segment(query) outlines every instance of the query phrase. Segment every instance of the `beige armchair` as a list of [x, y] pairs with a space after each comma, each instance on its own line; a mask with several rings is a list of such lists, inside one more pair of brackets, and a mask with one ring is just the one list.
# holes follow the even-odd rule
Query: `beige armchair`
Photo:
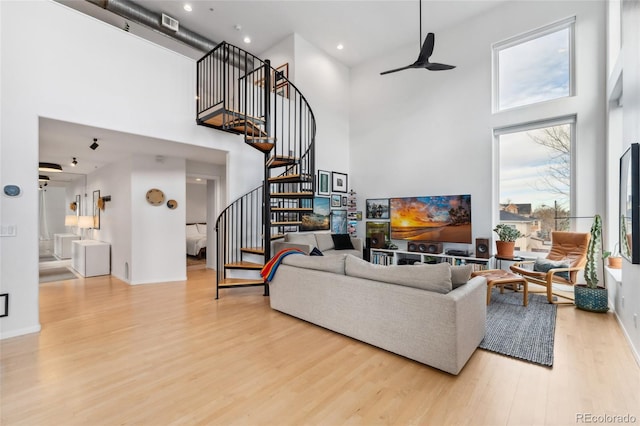
[[[586, 263], [586, 256], [587, 248], [590, 238], [590, 233], [581, 233], [554, 231], [552, 234], [552, 243], [551, 250], [545, 259], [554, 262], [561, 262], [569, 266], [565, 266], [559, 267], [553, 266], [546, 271], [538, 271], [526, 268], [525, 265], [530, 264], [535, 264], [535, 261], [518, 262], [509, 267], [513, 272], [519, 274], [530, 283], [537, 284], [544, 287], [549, 303], [573, 303], [573, 299], [569, 296], [553, 292], [553, 284], [575, 285], [577, 282], [578, 272], [583, 269]], [[564, 302], [554, 302], [553, 295], [568, 300]]]

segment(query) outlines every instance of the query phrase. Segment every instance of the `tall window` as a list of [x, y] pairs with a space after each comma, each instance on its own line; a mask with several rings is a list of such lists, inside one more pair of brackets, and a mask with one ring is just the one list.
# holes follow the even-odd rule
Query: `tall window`
[[569, 230], [569, 220], [564, 218], [571, 216], [572, 184], [572, 163], [573, 141], [575, 117], [552, 120], [528, 125], [496, 130], [497, 149], [499, 160], [499, 200], [500, 222], [516, 227], [527, 236], [526, 243], [522, 241], [520, 250], [529, 251], [545, 251], [549, 246], [551, 230]]
[[493, 45], [494, 77], [494, 111], [498, 111], [573, 95], [573, 37], [575, 17]]

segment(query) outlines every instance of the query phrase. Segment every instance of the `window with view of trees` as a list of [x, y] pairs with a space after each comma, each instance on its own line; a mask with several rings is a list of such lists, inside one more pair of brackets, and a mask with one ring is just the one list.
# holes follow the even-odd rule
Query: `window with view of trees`
[[494, 110], [499, 111], [572, 95], [573, 30], [575, 18], [571, 18], [566, 20], [518, 37], [493, 45], [494, 75]]
[[498, 141], [500, 222], [517, 228], [527, 236], [526, 242], [521, 242], [519, 249], [526, 251], [547, 251], [550, 243], [550, 233], [554, 230], [569, 230], [569, 220], [564, 218], [571, 216], [571, 204], [572, 152], [574, 128], [574, 118], [533, 124], [495, 132]]

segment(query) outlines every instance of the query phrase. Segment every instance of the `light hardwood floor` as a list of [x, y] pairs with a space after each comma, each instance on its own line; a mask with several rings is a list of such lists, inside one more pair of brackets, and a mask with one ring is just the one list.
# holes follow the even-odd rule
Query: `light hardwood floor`
[[459, 376], [453, 376], [272, 310], [260, 288], [225, 289], [215, 301], [214, 274], [209, 269], [188, 270], [188, 282], [132, 286], [107, 276], [40, 285], [41, 333], [1, 341], [1, 425], [13, 425], [262, 425], [342, 424], [503, 425], [577, 424], [577, 415], [632, 415], [640, 424], [640, 372], [613, 314], [591, 314], [567, 306], [558, 308], [554, 368], [546, 368], [477, 349]]

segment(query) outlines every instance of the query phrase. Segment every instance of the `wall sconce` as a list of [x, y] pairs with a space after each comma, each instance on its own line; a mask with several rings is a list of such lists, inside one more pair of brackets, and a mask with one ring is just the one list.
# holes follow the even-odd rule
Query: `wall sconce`
[[74, 215], [66, 215], [65, 218], [65, 226], [73, 227], [74, 226], [78, 226], [78, 216]]
[[97, 205], [97, 207], [104, 212], [106, 204], [104, 203], [111, 201], [111, 196], [106, 196], [98, 198]]

